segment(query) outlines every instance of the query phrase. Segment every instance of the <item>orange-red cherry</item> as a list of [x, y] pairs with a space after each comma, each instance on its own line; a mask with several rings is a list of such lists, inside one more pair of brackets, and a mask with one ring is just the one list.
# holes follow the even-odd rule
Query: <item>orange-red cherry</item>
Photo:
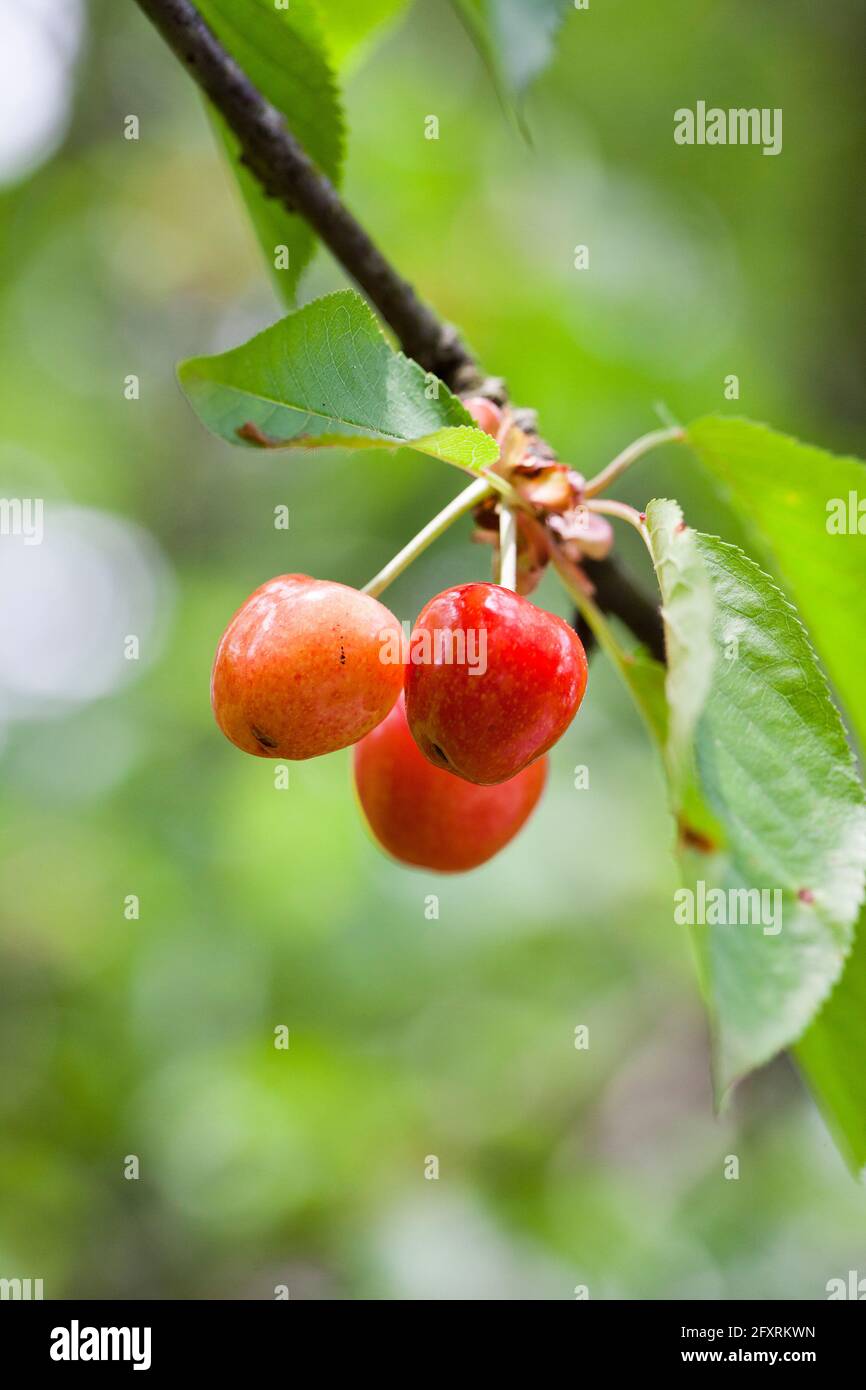
[[493, 857], [516, 835], [531, 814], [543, 790], [547, 771], [547, 758], [539, 759], [512, 779], [494, 787], [473, 785], [432, 765], [421, 753], [407, 725], [404, 702], [401, 698], [386, 719], [354, 748], [354, 778], [360, 802], [373, 835], [386, 852], [405, 864], [441, 872], [459, 872], [472, 869]]
[[274, 577], [251, 594], [232, 619], [218, 645], [212, 673], [211, 698], [217, 722], [225, 735], [242, 750], [265, 757], [295, 760], [311, 758], [356, 743], [385, 718], [401, 691], [405, 667], [393, 655], [401, 652], [401, 627], [391, 612], [375, 599], [339, 583], [294, 574]]
[[581, 639], [562, 619], [543, 610], [516, 593], [491, 583], [471, 583], [444, 591], [430, 601], [419, 616], [411, 637], [406, 680], [407, 718], [412, 734], [430, 762], [476, 784], [495, 784], [513, 777], [556, 743], [568, 727], [581, 702], [587, 682], [587, 662]]

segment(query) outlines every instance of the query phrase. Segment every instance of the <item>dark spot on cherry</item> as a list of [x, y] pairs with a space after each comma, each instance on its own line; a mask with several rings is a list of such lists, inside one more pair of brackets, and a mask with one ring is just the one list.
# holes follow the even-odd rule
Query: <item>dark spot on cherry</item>
[[250, 726], [252, 734], [259, 743], [264, 747], [271, 749], [278, 747], [276, 741], [270, 738], [255, 726]]

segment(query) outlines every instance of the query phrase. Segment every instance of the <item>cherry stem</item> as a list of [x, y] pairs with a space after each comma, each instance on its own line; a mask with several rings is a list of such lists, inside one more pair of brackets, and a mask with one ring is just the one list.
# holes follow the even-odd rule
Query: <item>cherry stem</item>
[[591, 512], [607, 515], [626, 521], [640, 534], [652, 558], [653, 553], [645, 516], [630, 505], [613, 499], [591, 499], [584, 502], [586, 509]]
[[517, 585], [517, 523], [514, 511], [502, 502], [500, 508], [499, 547], [499, 586], [515, 592]]
[[653, 449], [666, 443], [684, 441], [687, 432], [680, 426], [676, 426], [651, 432], [639, 438], [628, 446], [602, 470], [585, 484], [583, 491], [584, 498], [592, 498], [603, 492], [635, 462]]
[[382, 593], [421, 553], [449, 528], [452, 523], [471, 510], [487, 497], [493, 490], [490, 480], [485, 476], [477, 480], [457, 496], [439, 513], [382, 568], [360, 591], [374, 597]]

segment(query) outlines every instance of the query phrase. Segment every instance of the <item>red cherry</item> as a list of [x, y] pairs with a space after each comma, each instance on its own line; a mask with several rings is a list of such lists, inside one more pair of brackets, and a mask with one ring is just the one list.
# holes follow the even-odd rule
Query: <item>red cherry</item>
[[517, 594], [491, 583], [473, 583], [444, 591], [428, 603], [419, 617], [411, 638], [406, 680], [407, 715], [410, 728], [423, 753], [438, 766], [478, 784], [498, 784], [514, 776], [552, 746], [567, 729], [582, 700], [588, 678], [584, 647], [575, 632], [560, 618], [548, 613]]
[[394, 616], [378, 601], [347, 586], [302, 575], [282, 575], [259, 587], [234, 615], [218, 645], [212, 674], [211, 699], [217, 722], [227, 737], [244, 751], [271, 758], [306, 759], [350, 745], [368, 733], [387, 715], [401, 690], [404, 672], [401, 656], [402, 629]]
[[463, 401], [464, 406], [471, 415], [479, 428], [493, 437], [497, 437], [502, 421], [502, 411], [496, 404], [485, 397], [469, 397]]
[[359, 799], [372, 833], [386, 852], [406, 864], [441, 872], [462, 872], [476, 867], [494, 856], [517, 834], [532, 812], [543, 790], [547, 769], [547, 758], [541, 758], [507, 782], [495, 787], [475, 786], [432, 765], [422, 754], [409, 731], [402, 697], [382, 724], [356, 745], [354, 752], [354, 776]]

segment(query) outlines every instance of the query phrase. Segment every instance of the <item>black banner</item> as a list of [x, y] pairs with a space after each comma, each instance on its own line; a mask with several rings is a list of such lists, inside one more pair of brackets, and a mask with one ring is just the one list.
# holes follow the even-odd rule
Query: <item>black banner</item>
[[[357, 1327], [383, 1314], [381, 1303], [330, 1309], [330, 1327], [323, 1339], [323, 1311], [305, 1302], [6, 1302], [0, 1303], [0, 1327], [6, 1359], [24, 1370], [61, 1376], [98, 1376], [102, 1370], [160, 1376], [166, 1372], [214, 1372], [223, 1377], [249, 1369], [250, 1362], [298, 1367], [297, 1356], [316, 1357], [330, 1370], [341, 1343], [333, 1337], [335, 1318]], [[550, 1315], [549, 1332], [579, 1337], [580, 1363], [613, 1371], [635, 1368], [649, 1373], [676, 1368], [803, 1365], [823, 1372], [857, 1362], [864, 1331], [863, 1309], [840, 1302], [727, 1302], [718, 1304], [655, 1302], [574, 1302], [563, 1317]], [[444, 1369], [453, 1364], [454, 1347], [424, 1336], [423, 1369], [428, 1375], [440, 1355]], [[366, 1355], [357, 1340], [344, 1344], [355, 1360]], [[506, 1347], [519, 1328], [511, 1321]]]

